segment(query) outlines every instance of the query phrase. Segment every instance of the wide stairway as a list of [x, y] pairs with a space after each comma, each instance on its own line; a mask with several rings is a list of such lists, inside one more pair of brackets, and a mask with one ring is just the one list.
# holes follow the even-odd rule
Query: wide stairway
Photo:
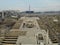
[[16, 45], [17, 40], [19, 36], [25, 36], [26, 35], [26, 31], [21, 31], [18, 29], [13, 29], [9, 31], [5, 36], [2, 42], [1, 41], [2, 44], [0, 45]]
[[17, 37], [7, 36], [9, 37], [6, 36], [2, 42], [2, 45], [16, 45]]
[[2, 42], [1, 41], [1, 45], [16, 45], [16, 44], [18, 37], [19, 36], [15, 35], [16, 33], [13, 34], [13, 32], [9, 32], [11, 33], [6, 34]]

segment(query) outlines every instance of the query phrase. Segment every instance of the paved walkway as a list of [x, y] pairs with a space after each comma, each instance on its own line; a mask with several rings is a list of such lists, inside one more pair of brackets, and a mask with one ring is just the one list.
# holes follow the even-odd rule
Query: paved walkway
[[[35, 17], [31, 18], [28, 18], [24, 19], [23, 23], [22, 22], [21, 26], [19, 30], [26, 31], [27, 31], [27, 32], [26, 36], [19, 36], [17, 41], [17, 45], [21, 44], [19, 43], [24, 44], [35, 44], [33, 45], [37, 44], [37, 42], [36, 35], [40, 33], [43, 34], [44, 34], [44, 37], [46, 33], [45, 30], [41, 30], [36, 19], [36, 17], [34, 18]], [[26, 20], [33, 21], [33, 24], [36, 25], [32, 28], [23, 28], [23, 24], [25, 21], [28, 21]], [[42, 45], [43, 45], [43, 44], [42, 43]]]

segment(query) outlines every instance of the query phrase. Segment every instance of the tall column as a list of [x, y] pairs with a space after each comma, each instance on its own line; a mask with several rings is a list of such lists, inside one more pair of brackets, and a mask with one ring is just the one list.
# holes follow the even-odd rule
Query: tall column
[[48, 35], [49, 35], [48, 32], [49, 33], [47, 29], [47, 32], [46, 38], [47, 36], [46, 41], [46, 45], [48, 45], [49, 40]]
[[4, 20], [4, 12], [2, 10], [2, 20]]

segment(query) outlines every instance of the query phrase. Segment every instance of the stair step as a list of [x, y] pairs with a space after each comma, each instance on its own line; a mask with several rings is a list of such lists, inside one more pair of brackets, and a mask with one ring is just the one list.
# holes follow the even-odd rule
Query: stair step
[[15, 43], [8, 43], [2, 42], [2, 44], [17, 44]]
[[4, 41], [1, 43], [10, 44], [16, 44], [16, 41]]
[[17, 42], [15, 41], [1, 41], [4, 42]]
[[17, 37], [5, 37], [5, 39], [17, 39]]
[[7, 37], [19, 37], [17, 36], [4, 36]]
[[19, 37], [17, 36], [4, 36], [7, 37]]
[[5, 41], [18, 41], [16, 40], [2, 40]]
[[15, 44], [2, 44], [5, 45], [17, 45]]
[[17, 44], [15, 43], [2, 43], [5, 44]]
[[2, 41], [17, 41], [17, 39], [5, 39]]

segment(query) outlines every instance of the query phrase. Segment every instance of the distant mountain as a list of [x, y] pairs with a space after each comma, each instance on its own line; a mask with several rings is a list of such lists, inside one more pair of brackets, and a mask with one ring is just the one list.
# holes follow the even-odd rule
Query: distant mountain
[[60, 13], [60, 11], [45, 11], [47, 12], [43, 12], [46, 13]]

